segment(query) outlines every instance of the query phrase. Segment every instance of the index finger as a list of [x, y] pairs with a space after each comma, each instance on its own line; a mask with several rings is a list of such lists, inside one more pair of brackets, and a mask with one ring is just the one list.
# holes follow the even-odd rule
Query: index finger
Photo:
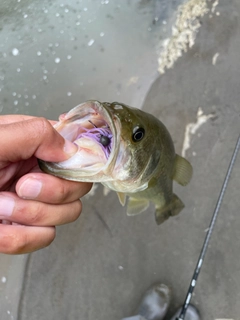
[[21, 121], [28, 120], [34, 118], [33, 116], [23, 115], [1, 115], [0, 118], [0, 125], [5, 124], [7, 124]]
[[[16, 122], [19, 122], [31, 119], [36, 118], [36, 117], [28, 115], [18, 115], [12, 114], [14, 115], [1, 115], [0, 118], [0, 125], [4, 124], [8, 124]], [[53, 120], [47, 120], [53, 125], [58, 121]]]

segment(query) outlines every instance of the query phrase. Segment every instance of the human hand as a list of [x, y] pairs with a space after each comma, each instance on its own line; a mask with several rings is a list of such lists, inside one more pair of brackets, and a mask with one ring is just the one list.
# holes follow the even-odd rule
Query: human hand
[[52, 242], [55, 236], [55, 226], [60, 225], [74, 221], [79, 217], [82, 206], [79, 199], [90, 190], [91, 184], [64, 180], [41, 172], [37, 162], [37, 157], [46, 161], [52, 161], [56, 162], [65, 160], [72, 156], [77, 150], [76, 146], [70, 142], [65, 140], [52, 126], [52, 124], [47, 119], [20, 115], [7, 115], [5, 116], [0, 116], [0, 133], [1, 137], [0, 148], [0, 252], [10, 254], [16, 254], [32, 252], [48, 245]]

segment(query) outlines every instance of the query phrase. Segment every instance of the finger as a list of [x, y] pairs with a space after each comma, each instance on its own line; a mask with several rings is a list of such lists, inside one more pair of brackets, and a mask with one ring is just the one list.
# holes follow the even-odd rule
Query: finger
[[72, 143], [64, 139], [52, 126], [46, 118], [33, 118], [28, 120], [8, 124], [0, 126], [1, 140], [1, 144], [0, 161], [7, 161], [14, 162], [27, 159], [34, 155], [39, 158], [48, 161], [64, 161], [77, 152], [77, 147]]
[[76, 200], [84, 196], [88, 192], [89, 192], [93, 184], [87, 183], [79, 182], [64, 180], [60, 178], [46, 174], [42, 173], [29, 173], [24, 176], [17, 182], [16, 187], [16, 191], [19, 197], [26, 199], [30, 199], [40, 201], [45, 203], [54, 204], [68, 203]]
[[12, 123], [17, 122], [28, 120], [34, 118], [33, 116], [23, 115], [1, 115], [0, 118], [0, 125], [4, 124], [8, 124]]
[[[19, 122], [35, 118], [34, 116], [22, 115], [4, 115], [0, 116], [0, 125], [4, 124], [8, 124], [16, 122]], [[47, 120], [53, 125], [58, 121], [53, 120]]]
[[70, 203], [58, 205], [48, 204], [37, 201], [31, 200], [24, 200], [20, 198], [16, 195], [9, 192], [0, 192], [0, 219], [3, 220], [9, 220], [9, 221], [25, 225], [38, 226], [53, 226], [60, 225], [72, 222], [76, 220], [79, 216], [82, 209], [82, 205], [80, 200], [77, 200]]
[[38, 250], [47, 246], [54, 240], [55, 236], [55, 227], [37, 227], [17, 225], [12, 225], [0, 224], [0, 252], [7, 254], [20, 254], [32, 252]]
[[18, 180], [18, 179], [24, 175], [29, 172], [40, 172], [40, 169], [38, 165], [37, 159], [33, 156], [27, 160], [9, 164], [10, 163], [8, 163], [0, 162], [0, 191], [10, 191], [15, 192], [15, 187]]

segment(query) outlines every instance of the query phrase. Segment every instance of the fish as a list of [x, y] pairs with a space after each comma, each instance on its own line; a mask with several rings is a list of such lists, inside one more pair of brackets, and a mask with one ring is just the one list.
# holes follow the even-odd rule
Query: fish
[[157, 224], [161, 224], [170, 217], [176, 215], [184, 208], [184, 204], [173, 191], [173, 180], [183, 186], [187, 185], [191, 179], [193, 171], [191, 164], [175, 152], [173, 141], [167, 129], [161, 121], [151, 114], [118, 102], [102, 102], [92, 100], [82, 103], [64, 114], [60, 115], [59, 120], [54, 127], [63, 137], [78, 146], [78, 152], [67, 160], [60, 162], [47, 162], [39, 159], [39, 167], [45, 172], [67, 180], [87, 182], [99, 182], [108, 188], [117, 192], [119, 200], [123, 207], [127, 203], [127, 215], [134, 216], [146, 210], [152, 202], [155, 206], [155, 219]]

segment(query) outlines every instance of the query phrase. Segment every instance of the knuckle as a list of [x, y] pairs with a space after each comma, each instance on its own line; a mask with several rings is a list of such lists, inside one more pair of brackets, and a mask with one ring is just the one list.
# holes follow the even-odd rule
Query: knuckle
[[57, 200], [59, 202], [65, 202], [68, 198], [71, 193], [69, 189], [68, 184], [66, 181], [63, 181], [59, 179], [58, 190], [56, 194]]
[[35, 203], [33, 208], [32, 209], [30, 213], [29, 221], [30, 225], [37, 225], [41, 224], [41, 220], [42, 222], [44, 218], [44, 213], [42, 209], [43, 204], [39, 203]]
[[28, 209], [24, 204], [22, 207], [18, 207], [18, 213], [19, 217], [25, 217], [25, 220], [26, 224], [31, 225], [39, 225], [42, 220], [44, 219], [43, 207], [44, 203], [43, 205], [41, 202], [34, 201], [34, 203], [28, 206]]
[[46, 118], [42, 117], [35, 117], [37, 118], [30, 119], [28, 123], [30, 126], [31, 124], [31, 135], [27, 138], [32, 140], [35, 139], [38, 141], [44, 141], [49, 135], [51, 129], [52, 131], [52, 127]]
[[82, 194], [82, 190], [81, 186], [78, 185], [80, 184], [73, 181], [69, 181], [58, 178], [59, 180], [57, 186], [57, 191], [56, 193], [56, 189], [54, 193], [55, 197], [55, 201], [59, 203], [67, 203], [72, 201], [79, 200], [80, 196], [80, 191]]
[[38, 130], [38, 134], [42, 135], [43, 137], [49, 134], [49, 129], [50, 131], [52, 127], [46, 118], [42, 117], [40, 117], [35, 120], [36, 122], [36, 123]]

